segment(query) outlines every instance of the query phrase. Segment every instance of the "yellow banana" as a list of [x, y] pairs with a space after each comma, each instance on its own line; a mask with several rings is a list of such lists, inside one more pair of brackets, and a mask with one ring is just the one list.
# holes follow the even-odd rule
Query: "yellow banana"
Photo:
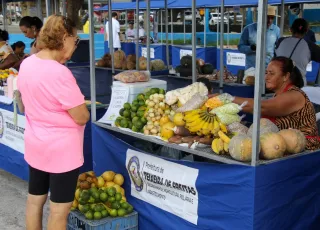
[[202, 134], [206, 136], [210, 134], [211, 134], [211, 130], [213, 126], [213, 118], [211, 117], [209, 117], [209, 121], [202, 127], [202, 131], [200, 132], [204, 133]]
[[230, 143], [230, 138], [221, 131], [219, 131], [218, 134], [219, 136], [223, 141], [224, 142], [228, 144]]
[[225, 133], [229, 132], [228, 131], [227, 128], [223, 123], [219, 123], [220, 127], [220, 130]]
[[191, 127], [195, 126], [199, 124], [199, 122], [204, 121], [204, 119], [203, 115], [201, 116], [200, 116], [196, 119], [190, 122], [186, 122], [186, 126], [185, 124], [186, 127]]
[[211, 132], [213, 135], [217, 135], [218, 131], [220, 130], [220, 126], [218, 121], [217, 120], [215, 116], [214, 118], [214, 124], [213, 128]]
[[229, 152], [229, 144], [225, 142], [224, 143], [224, 152], [227, 153]]
[[218, 154], [221, 154], [224, 149], [224, 144], [222, 139], [218, 138], [217, 145]]
[[200, 110], [191, 110], [193, 111], [188, 111], [184, 113], [184, 117], [187, 118], [188, 118], [194, 115], [199, 114]]
[[200, 123], [199, 121], [198, 124], [194, 126], [190, 127], [188, 127], [188, 129], [190, 132], [194, 132], [195, 133], [199, 131], [200, 131], [201, 128], [205, 122], [203, 119]]
[[218, 138], [215, 138], [213, 141], [211, 146], [214, 153], [215, 152], [216, 154], [220, 154], [219, 153], [217, 145]]

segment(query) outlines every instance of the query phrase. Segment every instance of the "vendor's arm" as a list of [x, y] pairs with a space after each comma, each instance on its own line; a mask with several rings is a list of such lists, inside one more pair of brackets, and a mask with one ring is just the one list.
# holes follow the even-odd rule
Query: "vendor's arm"
[[248, 27], [245, 27], [241, 35], [241, 37], [238, 45], [238, 49], [241, 53], [248, 54], [256, 52], [252, 50], [251, 47], [252, 44], [249, 43], [249, 31]]
[[[290, 114], [300, 109], [304, 106], [305, 102], [305, 100], [304, 96], [300, 93], [296, 91], [290, 91], [285, 93], [284, 93], [270, 99], [261, 101], [261, 115], [264, 116], [270, 116], [274, 117], [285, 116]], [[249, 113], [253, 113], [254, 105], [254, 99], [252, 98], [247, 98], [235, 97], [234, 101], [233, 102], [239, 105], [247, 101], [248, 102], [243, 108], [243, 112]]]
[[316, 62], [320, 63], [320, 47], [314, 43], [310, 42], [308, 42], [309, 47], [311, 54], [311, 60]]
[[18, 60], [13, 54], [9, 54], [6, 58], [3, 63], [0, 64], [0, 69], [8, 69], [14, 66], [15, 63], [19, 61]]

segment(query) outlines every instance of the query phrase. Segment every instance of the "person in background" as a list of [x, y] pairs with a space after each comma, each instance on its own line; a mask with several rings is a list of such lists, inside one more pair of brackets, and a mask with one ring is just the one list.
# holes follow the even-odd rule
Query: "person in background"
[[308, 26], [308, 30], [304, 37], [305, 40], [309, 42], [315, 43], [317, 42], [316, 39], [315, 33], [311, 30], [309, 24]]
[[147, 36], [145, 34], [144, 26], [143, 22], [140, 22], [139, 25], [139, 36], [138, 34], [139, 39], [141, 37]]
[[67, 218], [73, 202], [80, 167], [83, 163], [83, 150], [84, 128], [90, 117], [84, 98], [71, 71], [64, 65], [71, 57], [79, 42], [75, 23], [63, 16], [53, 15], [48, 18], [39, 35], [38, 40], [43, 48], [37, 53], [27, 58], [22, 62], [18, 76], [18, 88], [21, 93], [25, 110], [26, 124], [24, 136], [25, 146], [25, 159], [29, 166], [29, 183], [26, 212], [26, 230], [38, 230], [42, 229], [42, 219], [43, 207], [46, 202], [50, 188], [50, 211], [47, 230], [65, 230], [67, 226]]
[[11, 46], [15, 55], [17, 56], [19, 60], [23, 59], [27, 56], [26, 55], [24, 52], [26, 46], [24, 42], [20, 41], [13, 43]]
[[307, 66], [311, 61], [320, 62], [320, 48], [315, 43], [308, 41], [304, 39], [305, 35], [307, 32], [309, 27], [307, 21], [302, 18], [297, 18], [293, 23], [291, 27], [291, 31], [292, 35], [291, 37], [283, 37], [278, 40], [276, 44], [275, 56], [283, 56], [292, 59], [301, 73], [304, 81], [304, 85], [307, 85], [306, 75], [307, 73]]
[[[115, 12], [113, 12], [112, 15], [112, 23], [113, 41], [113, 46], [114, 50], [121, 49], [120, 36], [120, 24], [117, 19], [118, 19], [118, 14]], [[108, 41], [109, 39], [109, 22], [107, 22], [106, 25], [106, 35], [105, 40]], [[109, 46], [110, 42], [109, 44], [108, 42], [108, 48]]]
[[[238, 46], [238, 50], [246, 55], [246, 70], [252, 67], [255, 68], [256, 64], [256, 54], [257, 32], [257, 23], [253, 23], [245, 27], [242, 33]], [[280, 29], [277, 25], [273, 24], [274, 19], [276, 16], [276, 7], [268, 6], [267, 21], [266, 55], [266, 67], [274, 55], [275, 43], [279, 39], [280, 35]]]
[[30, 53], [31, 54], [37, 53], [41, 48], [41, 46], [37, 44], [37, 39], [39, 35], [41, 29], [43, 25], [43, 22], [38, 17], [34, 17], [26, 16], [22, 18], [19, 24], [20, 29], [27, 38], [34, 39], [33, 45], [32, 45]]
[[126, 31], [126, 39], [129, 40], [134, 40], [136, 37], [136, 32], [134, 28], [134, 24], [131, 20], [129, 23], [129, 27]]
[[[274, 92], [274, 97], [266, 100], [262, 100], [261, 105], [261, 116], [270, 119], [280, 130], [291, 128], [300, 130], [306, 137], [307, 139], [306, 150], [315, 150], [320, 148], [320, 145], [316, 121], [316, 116], [313, 104], [310, 101], [308, 97], [301, 89], [304, 85], [302, 76], [299, 70], [294, 64], [292, 60], [286, 57], [274, 57], [267, 67], [265, 76], [266, 88]], [[243, 108], [243, 112], [249, 113], [253, 113], [254, 109], [254, 98], [249, 98], [233, 97], [233, 96], [226, 94], [232, 102], [240, 105], [245, 102], [249, 102]]]
[[0, 28], [0, 69], [8, 69], [12, 67], [18, 62], [18, 58], [15, 56], [13, 51], [11, 47], [7, 42], [9, 39], [9, 33], [5, 30], [1, 30]]

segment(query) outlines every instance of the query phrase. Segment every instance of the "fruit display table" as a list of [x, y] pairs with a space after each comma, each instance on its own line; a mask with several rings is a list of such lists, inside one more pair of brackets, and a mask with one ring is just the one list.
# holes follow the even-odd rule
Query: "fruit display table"
[[[24, 141], [23, 136], [25, 125], [25, 117], [19, 113], [18, 120], [18, 126], [15, 127], [13, 123], [13, 105], [8, 105], [0, 104], [0, 126], [2, 126], [2, 133], [0, 136], [0, 168], [15, 175], [16, 176], [24, 180], [28, 180], [29, 169], [27, 164], [24, 159]], [[81, 169], [81, 171], [87, 171], [92, 170], [92, 146], [91, 125], [89, 122], [86, 126], [84, 134], [84, 164]], [[101, 109], [97, 109], [97, 117], [102, 117], [105, 112], [105, 105], [99, 108]]]
[[[218, 162], [204, 163], [185, 160], [176, 160], [168, 159], [152, 154], [144, 148], [144, 151], [137, 148], [137, 142], [146, 141], [139, 145], [146, 147], [149, 143], [164, 145], [168, 150], [173, 149], [180, 150], [184, 147], [173, 144], [169, 144], [157, 139], [126, 132], [109, 126], [96, 123], [92, 123], [93, 159], [94, 170], [97, 174], [101, 173], [107, 168], [122, 174], [125, 179], [124, 188], [126, 192], [128, 201], [133, 205], [139, 214], [139, 229], [143, 230], [172, 229], [235, 229], [239, 230], [300, 229], [316, 230], [320, 225], [320, 172], [317, 165], [320, 160], [319, 152], [301, 154], [295, 157], [287, 157], [277, 161], [260, 161], [260, 165], [255, 167], [227, 159]], [[187, 152], [204, 156], [213, 160], [220, 156], [207, 153], [202, 150], [183, 149]], [[142, 179], [142, 183], [132, 183], [134, 174]], [[180, 175], [181, 181], [177, 181], [177, 175]], [[187, 182], [187, 186], [182, 185]]]
[[[121, 42], [121, 50], [123, 50], [127, 57], [127, 55], [135, 55], [136, 53], [136, 43], [132, 42]], [[104, 54], [109, 53], [108, 41], [104, 41]]]
[[[216, 47], [197, 47], [196, 55], [198, 55], [196, 57], [204, 60], [206, 62], [204, 63], [208, 63], [212, 64], [215, 69], [217, 65], [217, 59], [216, 61], [217, 53], [216, 55], [217, 50]], [[191, 55], [192, 57], [192, 47], [190, 46], [178, 46], [174, 45], [176, 46], [172, 46], [172, 66], [175, 67], [180, 65], [180, 60], [183, 56], [187, 55]]]
[[[158, 59], [163, 60], [166, 65], [168, 65], [166, 51], [166, 45], [164, 44], [156, 43], [150, 45], [150, 58], [151, 60]], [[139, 44], [139, 54], [140, 58], [142, 56], [147, 57], [147, 46], [142, 44]], [[173, 46], [169, 45], [169, 66], [172, 62], [172, 47]]]

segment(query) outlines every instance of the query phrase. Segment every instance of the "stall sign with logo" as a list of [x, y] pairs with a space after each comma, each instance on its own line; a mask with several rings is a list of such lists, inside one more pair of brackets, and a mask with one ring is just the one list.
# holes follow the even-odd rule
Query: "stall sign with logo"
[[[142, 52], [142, 56], [146, 58], [147, 58], [147, 48], [145, 47], [143, 47], [141, 48]], [[153, 59], [155, 58], [155, 52], [154, 48], [150, 48], [150, 58]]]
[[187, 56], [187, 55], [192, 56], [192, 50], [187, 50], [181, 49], [180, 52], [180, 61], [182, 57]]
[[131, 181], [131, 195], [137, 198], [182, 218], [192, 223], [197, 225], [198, 219], [198, 192], [196, 186], [196, 181], [198, 177], [199, 170], [175, 163], [156, 157], [132, 150], [128, 149], [126, 157], [126, 165]]
[[107, 111], [104, 115], [98, 122], [109, 124], [114, 124], [114, 122], [119, 115], [119, 112], [120, 110], [127, 101], [128, 103], [129, 93], [129, 87], [121, 86], [123, 87], [113, 87], [112, 90], [111, 101], [110, 103]]
[[245, 54], [239, 53], [227, 52], [226, 54], [227, 62], [226, 60], [227, 65], [240, 66], [245, 66], [246, 64], [246, 58]]
[[25, 120], [25, 117], [21, 115], [17, 115], [17, 124], [14, 123], [14, 113], [10, 111], [2, 109], [0, 109], [0, 143], [9, 147], [23, 154], [25, 150], [24, 143]]

